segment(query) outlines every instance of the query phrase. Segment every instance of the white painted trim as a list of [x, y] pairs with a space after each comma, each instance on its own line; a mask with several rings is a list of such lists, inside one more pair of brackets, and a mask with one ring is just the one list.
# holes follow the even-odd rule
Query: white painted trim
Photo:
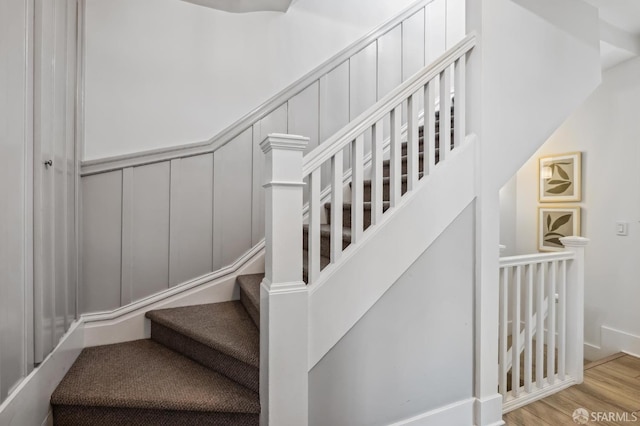
[[[359, 245], [347, 247], [340, 263], [327, 266], [318, 282], [309, 286], [309, 321], [310, 331], [309, 370], [313, 367], [370, 308], [415, 260], [446, 228], [457, 215], [472, 202], [475, 196], [475, 184], [474, 175], [476, 144], [468, 141], [452, 152], [451, 159], [437, 165], [432, 174], [420, 180], [417, 189], [405, 195], [397, 207], [387, 212], [379, 225], [372, 225]], [[436, 209], [428, 208], [435, 199], [446, 201]], [[423, 223], [429, 223], [430, 227], [423, 227]], [[402, 239], [403, 244], [397, 244], [398, 239]], [[415, 228], [408, 225], [415, 222]], [[387, 247], [395, 247], [392, 252]], [[414, 239], [407, 234], [412, 232]], [[419, 235], [414, 232], [419, 229]]]
[[326, 74], [351, 57], [367, 47], [370, 43], [386, 34], [402, 22], [412, 16], [418, 11], [435, 0], [418, 0], [404, 11], [388, 21], [331, 58], [321, 65], [231, 125], [212, 138], [206, 141], [165, 148], [86, 161], [82, 162], [81, 176], [83, 176], [111, 171], [136, 166], [213, 152], [225, 145], [260, 120], [265, 117], [313, 84]]
[[476, 45], [476, 35], [473, 33], [468, 35], [462, 40], [442, 55], [438, 59], [403, 83], [348, 124], [335, 134], [329, 138], [304, 157], [303, 168], [303, 176], [306, 176], [329, 160], [339, 151], [343, 149], [350, 143], [382, 119], [397, 106], [402, 104], [410, 96], [439, 75], [459, 58], [471, 50]]
[[470, 398], [450, 404], [398, 422], [392, 424], [391, 426], [402, 426], [406, 425], [419, 426], [431, 426], [454, 425], [473, 425], [473, 409], [475, 398]]
[[522, 391], [516, 399], [508, 399], [503, 405], [503, 414], [504, 414], [556, 393], [569, 387], [573, 386], [576, 382], [574, 378], [568, 377], [565, 381], [560, 381], [556, 375], [556, 380], [554, 384], [550, 386], [546, 381], [544, 386], [540, 389], [536, 389], [530, 393], [526, 394]]
[[566, 260], [571, 260], [575, 259], [575, 253], [570, 251], [560, 251], [562, 252], [544, 253], [538, 253], [534, 254], [504, 257], [500, 257], [500, 268], [518, 266], [522, 266], [539, 263]]
[[49, 403], [51, 395], [62, 379], [79, 355], [84, 346], [84, 322], [80, 320], [73, 323], [56, 347], [44, 360], [17, 388], [0, 406], [0, 426], [19, 426], [48, 424], [50, 413], [50, 407]]
[[222, 302], [239, 299], [239, 291], [236, 284], [237, 276], [247, 274], [259, 273], [264, 271], [264, 240], [231, 265], [212, 273], [207, 274], [123, 307], [107, 312], [88, 314], [83, 315], [82, 319], [85, 324], [84, 340], [87, 347], [149, 338], [150, 333], [149, 325], [144, 314], [149, 310], [191, 305]]
[[53, 419], [53, 414], [52, 410], [49, 410], [47, 416], [42, 423], [42, 425], [40, 426], [54, 426]]
[[183, 1], [206, 7], [207, 7], [233, 13], [245, 13], [262, 11], [287, 12], [293, 0], [183, 0]]
[[480, 426], [499, 426], [505, 424], [502, 418], [502, 409], [503, 399], [502, 395], [496, 392], [494, 395], [483, 399], [476, 398], [474, 408], [474, 424]]
[[613, 350], [614, 352], [622, 352], [635, 357], [640, 357], [640, 337], [627, 332], [603, 325], [601, 328], [601, 345], [604, 350]]

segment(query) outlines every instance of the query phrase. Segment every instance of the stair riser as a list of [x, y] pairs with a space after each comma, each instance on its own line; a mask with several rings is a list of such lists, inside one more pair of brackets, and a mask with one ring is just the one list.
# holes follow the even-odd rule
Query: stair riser
[[[390, 170], [391, 166], [390, 164], [390, 160], [385, 160], [383, 163], [383, 177], [390, 177]], [[401, 175], [406, 175], [408, 172], [408, 168], [407, 161], [408, 157], [404, 156], [401, 162], [402, 165], [401, 170]], [[419, 172], [422, 172], [424, 169], [424, 156], [420, 154], [418, 165]], [[436, 163], [438, 160], [438, 156], [436, 156]]]
[[137, 425], [169, 426], [173, 425], [188, 426], [221, 426], [225, 425], [244, 426], [259, 426], [259, 414], [218, 413], [191, 411], [154, 410], [146, 409], [101, 407], [57, 405], [53, 407], [54, 426], [94, 426]]
[[[364, 202], [372, 202], [372, 187], [369, 182], [365, 182], [364, 188], [363, 198], [364, 196]], [[390, 201], [390, 182], [386, 181], [383, 184], [383, 201]], [[401, 193], [404, 194], [407, 190], [407, 184], [406, 180], [401, 183]]]
[[[419, 139], [418, 146], [418, 150], [421, 154], [424, 150], [424, 140], [421, 132]], [[403, 156], [407, 154], [408, 150], [408, 146], [406, 142], [402, 143], [401, 151]], [[435, 133], [435, 144], [436, 150], [439, 146], [439, 133]], [[451, 132], [451, 139], [453, 142], [454, 134], [453, 129]]]
[[[321, 256], [329, 258], [331, 257], [330, 253], [331, 249], [331, 240], [330, 236], [321, 234], [320, 249]], [[306, 228], [303, 231], [303, 250], [308, 250], [308, 232]], [[343, 239], [343, 250], [350, 244], [350, 240]]]
[[248, 313], [256, 327], [260, 330], [260, 318], [259, 307], [255, 306], [244, 290], [240, 286], [240, 300], [242, 304]]
[[[351, 228], [352, 223], [351, 218], [351, 205], [346, 203], [343, 207], [343, 226], [347, 228]], [[371, 209], [363, 209], [363, 228], [366, 229], [371, 225]], [[331, 207], [327, 206], [326, 209], [330, 218]], [[383, 207], [383, 211], [386, 211], [388, 207]]]
[[250, 389], [255, 392], [259, 392], [259, 369], [246, 364], [237, 359], [221, 353], [213, 348], [202, 344], [178, 332], [151, 321], [151, 339], [205, 366]]

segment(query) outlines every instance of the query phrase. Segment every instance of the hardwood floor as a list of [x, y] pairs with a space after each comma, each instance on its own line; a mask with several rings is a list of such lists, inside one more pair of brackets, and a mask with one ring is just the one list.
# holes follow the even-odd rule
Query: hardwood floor
[[[622, 426], [627, 425], [640, 425], [640, 359], [624, 354], [618, 354], [600, 361], [589, 364], [585, 366], [584, 382], [553, 395], [506, 414], [504, 420], [508, 426], [556, 426], [581, 424]], [[574, 411], [580, 408], [586, 409], [590, 420], [586, 423], [574, 422], [573, 417]]]

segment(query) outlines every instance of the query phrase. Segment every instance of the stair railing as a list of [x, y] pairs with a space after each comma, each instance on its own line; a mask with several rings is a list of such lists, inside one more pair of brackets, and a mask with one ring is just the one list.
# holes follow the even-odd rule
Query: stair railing
[[507, 257], [500, 258], [499, 347], [499, 391], [504, 397], [503, 411], [507, 412], [557, 392], [572, 385], [583, 382], [584, 306], [584, 250], [589, 240], [581, 237], [566, 237], [561, 240], [567, 250], [561, 252]]
[[[394, 90], [318, 147], [303, 157], [308, 138], [293, 135], [271, 134], [260, 144], [265, 154], [266, 236], [265, 278], [261, 286], [261, 366], [260, 393], [262, 408], [262, 424], [293, 424], [303, 426], [308, 422], [308, 381], [309, 359], [308, 312], [309, 288], [319, 284], [320, 278], [329, 275], [327, 270], [321, 272], [321, 170], [325, 164], [330, 165], [331, 199], [330, 264], [327, 269], [334, 268], [361, 244], [365, 238], [363, 189], [364, 167], [363, 151], [366, 137], [371, 137], [372, 150], [371, 180], [372, 184], [371, 231], [380, 224], [425, 180], [448, 160], [454, 150], [462, 145], [466, 137], [465, 120], [466, 97], [465, 86], [466, 55], [475, 46], [476, 38], [472, 33], [435, 61]], [[343, 222], [342, 211], [344, 186], [343, 153], [346, 149], [349, 155], [351, 171], [351, 245], [343, 252]], [[383, 136], [386, 129], [390, 135], [390, 202], [386, 207], [383, 198]], [[303, 279], [303, 208], [305, 178], [308, 179], [308, 233], [307, 286]], [[403, 108], [406, 112], [407, 130], [406, 152], [407, 170], [406, 194], [402, 193], [402, 147], [401, 132]], [[420, 168], [418, 115], [424, 108], [423, 143], [423, 162]], [[436, 90], [438, 90], [440, 122], [438, 147], [436, 143]], [[455, 104], [452, 141], [451, 137], [452, 74]]]

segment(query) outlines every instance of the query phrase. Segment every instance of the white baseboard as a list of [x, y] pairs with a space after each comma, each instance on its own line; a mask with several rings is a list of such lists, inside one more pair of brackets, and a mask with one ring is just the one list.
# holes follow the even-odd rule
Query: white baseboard
[[615, 349], [615, 352], [623, 352], [640, 358], [640, 336], [635, 335], [624, 331], [605, 326], [602, 326], [601, 331], [601, 346], [605, 349]]
[[74, 322], [51, 354], [35, 369], [31, 373], [0, 406], [0, 426], [39, 426], [52, 424], [52, 418], [50, 418], [50, 407], [49, 403], [51, 395], [64, 376], [77, 358], [84, 346], [84, 327], [83, 320]]
[[587, 342], [584, 343], [584, 357], [589, 361], [595, 361], [601, 359], [619, 352], [623, 352], [636, 357], [640, 357], [640, 336], [635, 335], [627, 332], [603, 325], [601, 328], [601, 341], [600, 345]]
[[46, 417], [41, 426], [54, 426], [53, 419], [53, 414], [51, 410], [49, 410], [47, 417]]
[[264, 244], [259, 244], [232, 265], [210, 274], [203, 276], [113, 311], [82, 315], [85, 326], [85, 334], [84, 339], [86, 347], [124, 342], [142, 339], [150, 337], [150, 323], [145, 317], [145, 313], [149, 310], [221, 302], [239, 299], [239, 290], [236, 285], [236, 278], [240, 275], [264, 272]]
[[391, 425], [394, 426], [402, 426], [406, 425], [417, 426], [431, 426], [454, 425], [473, 425], [474, 397], [469, 399], [461, 401], [433, 410], [424, 413], [401, 421]]
[[474, 424], [478, 426], [496, 426], [503, 425], [504, 421], [502, 420], [503, 412], [503, 396], [497, 393], [492, 396], [482, 399], [476, 399], [474, 409]]

